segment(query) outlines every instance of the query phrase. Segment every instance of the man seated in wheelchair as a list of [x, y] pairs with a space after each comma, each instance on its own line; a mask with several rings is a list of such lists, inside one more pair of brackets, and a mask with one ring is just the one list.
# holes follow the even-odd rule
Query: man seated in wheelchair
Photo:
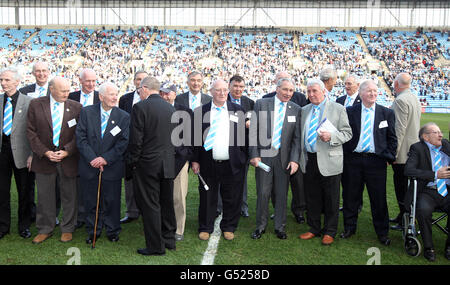
[[[448, 140], [444, 139], [440, 128], [434, 123], [427, 123], [420, 129], [419, 134], [420, 141], [412, 145], [410, 149], [405, 167], [405, 175], [409, 177], [413, 177], [417, 178], [417, 193], [416, 215], [421, 233], [424, 246], [424, 257], [430, 261], [434, 261], [436, 257], [432, 239], [432, 213], [438, 209], [448, 214], [450, 213], [450, 195], [448, 195], [450, 188], [450, 144]], [[448, 233], [443, 255], [450, 261], [450, 237]]]

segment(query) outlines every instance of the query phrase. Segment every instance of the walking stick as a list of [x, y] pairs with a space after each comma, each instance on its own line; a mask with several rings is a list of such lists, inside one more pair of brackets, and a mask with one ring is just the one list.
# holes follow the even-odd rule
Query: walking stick
[[94, 229], [94, 236], [92, 245], [92, 249], [96, 248], [95, 247], [96, 237], [97, 226], [98, 222], [98, 213], [99, 209], [100, 193], [101, 185], [102, 171], [100, 171], [99, 176], [98, 187], [97, 200], [96, 211], [96, 215]]

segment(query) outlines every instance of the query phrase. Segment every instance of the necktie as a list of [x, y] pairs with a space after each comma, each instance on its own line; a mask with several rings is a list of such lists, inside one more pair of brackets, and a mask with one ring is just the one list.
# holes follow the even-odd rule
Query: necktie
[[11, 132], [12, 126], [12, 107], [11, 98], [9, 97], [7, 97], [7, 101], [5, 106], [3, 120], [3, 133], [7, 136], [9, 136]]
[[206, 151], [208, 151], [212, 149], [217, 131], [218, 126], [219, 122], [219, 118], [221, 113], [224, 108], [225, 107], [215, 107], [216, 111], [216, 113], [211, 123], [210, 128], [208, 132], [207, 138], [205, 140], [204, 147]]
[[345, 103], [345, 107], [347, 107], [351, 106], [351, 97], [347, 95], [347, 98]]
[[42, 97], [46, 95], [44, 93], [45, 89], [45, 88], [41, 86], [39, 89], [39, 97]]
[[53, 136], [53, 143], [57, 148], [59, 145], [59, 141], [61, 129], [61, 120], [58, 107], [59, 107], [60, 102], [55, 102], [53, 109], [52, 116]]
[[368, 152], [370, 149], [370, 143], [372, 130], [372, 126], [373, 124], [371, 119], [371, 115], [372, 109], [370, 108], [365, 108], [366, 114], [364, 122], [363, 131], [363, 136], [362, 148], [362, 152]]
[[[433, 167], [434, 171], [438, 171], [442, 166], [441, 160], [440, 147], [434, 147], [433, 150], [435, 154], [435, 160], [434, 165]], [[445, 179], [436, 179], [437, 186], [437, 190], [440, 195], [444, 197], [448, 194], [446, 187]]]
[[198, 108], [197, 99], [197, 95], [193, 95], [192, 98], [191, 105], [191, 109], [194, 110], [197, 106]]
[[83, 106], [83, 107], [87, 106], [89, 95], [87, 94], [83, 94], [84, 99]]
[[236, 99], [232, 98], [232, 102], [236, 104], [240, 105], [240, 99]]
[[109, 118], [109, 114], [107, 112], [103, 112], [102, 110], [101, 123], [101, 137], [103, 138], [105, 130], [106, 130], [107, 123]]
[[275, 149], [279, 149], [281, 145], [281, 140], [282, 128], [284, 120], [285, 111], [284, 106], [284, 102], [280, 102], [278, 107], [278, 111], [276, 119], [274, 122], [275, 127], [272, 141], [272, 145]]
[[308, 132], [307, 141], [311, 148], [314, 148], [317, 138], [317, 133], [316, 133], [318, 125], [319, 115], [319, 106], [313, 106], [313, 114], [312, 114], [309, 128]]

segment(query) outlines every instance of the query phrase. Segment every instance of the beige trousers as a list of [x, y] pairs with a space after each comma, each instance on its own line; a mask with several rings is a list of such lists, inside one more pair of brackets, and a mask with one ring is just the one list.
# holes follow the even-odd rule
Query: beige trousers
[[174, 208], [176, 220], [177, 225], [176, 234], [182, 235], [184, 234], [186, 215], [186, 198], [188, 190], [188, 170], [189, 164], [187, 161], [177, 176], [174, 181], [173, 195], [174, 201]]

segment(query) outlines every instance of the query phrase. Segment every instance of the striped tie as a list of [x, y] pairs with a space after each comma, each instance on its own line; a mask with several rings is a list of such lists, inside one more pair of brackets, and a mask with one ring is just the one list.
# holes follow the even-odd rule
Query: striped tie
[[46, 95], [44, 93], [45, 89], [45, 88], [41, 86], [39, 89], [39, 97], [42, 97]]
[[284, 106], [284, 102], [280, 102], [278, 112], [275, 123], [275, 127], [272, 141], [272, 145], [275, 149], [279, 149], [281, 145], [281, 140], [282, 128], [284, 120], [285, 112]]
[[311, 148], [313, 149], [315, 145], [317, 138], [317, 133], [316, 133], [318, 125], [319, 115], [319, 106], [313, 106], [313, 113], [311, 119], [309, 128], [308, 132], [307, 141]]
[[198, 108], [197, 99], [197, 95], [193, 95], [192, 98], [191, 105], [191, 109], [194, 110], [197, 106]]
[[84, 98], [83, 107], [87, 106], [88, 102], [89, 95], [87, 94], [83, 94]]
[[351, 97], [347, 95], [347, 98], [345, 103], [345, 107], [347, 107], [351, 106]]
[[362, 138], [363, 136], [363, 141], [361, 146], [362, 148], [362, 152], [368, 152], [370, 149], [370, 143], [372, 130], [372, 126], [371, 113], [372, 109], [370, 108], [365, 108], [366, 112], [366, 113], [363, 130], [364, 130], [363, 133]]
[[59, 110], [58, 108], [60, 103], [59, 102], [55, 102], [52, 114], [53, 135], [53, 144], [57, 147], [59, 146], [59, 142], [61, 129], [61, 120]]
[[[442, 167], [440, 149], [442, 147], [434, 147], [433, 150], [435, 154], [435, 160], [434, 165], [433, 167], [436, 172]], [[445, 180], [446, 179], [436, 179], [437, 186], [437, 190], [440, 195], [444, 197], [448, 194], [446, 185]]]
[[223, 107], [215, 107], [216, 111], [217, 111], [214, 118], [211, 123], [210, 129], [209, 129], [207, 137], [205, 140], [204, 147], [206, 151], [208, 151], [212, 149], [217, 131], [217, 130], [219, 123], [219, 119], [221, 111], [225, 108]]
[[4, 111], [3, 128], [3, 133], [7, 136], [9, 136], [11, 134], [12, 124], [12, 107], [11, 98], [7, 96], [7, 100]]
[[101, 137], [103, 138], [105, 130], [106, 130], [107, 124], [109, 118], [109, 114], [107, 112], [103, 112], [102, 110], [101, 123]]

